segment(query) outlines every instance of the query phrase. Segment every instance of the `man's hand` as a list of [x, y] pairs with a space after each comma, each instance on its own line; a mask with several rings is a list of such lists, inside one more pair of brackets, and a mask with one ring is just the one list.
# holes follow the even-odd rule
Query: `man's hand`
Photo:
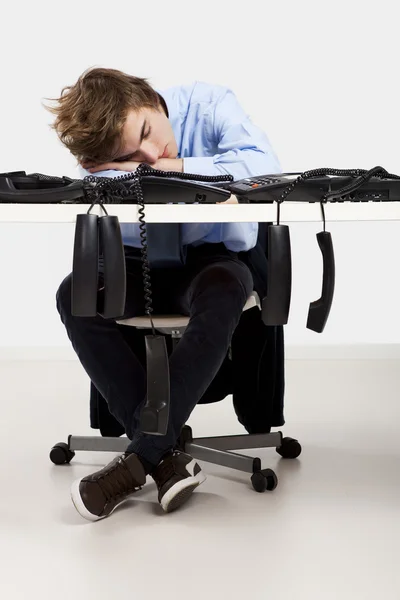
[[183, 171], [183, 159], [161, 158], [155, 163], [150, 166], [160, 170], [167, 171], [174, 171], [182, 173]]
[[231, 195], [226, 201], [222, 202], [218, 202], [215, 204], [238, 204], [238, 201], [236, 197], [237, 196]]
[[[133, 161], [115, 162], [107, 162], [100, 165], [94, 165], [88, 161], [83, 161], [82, 167], [92, 173], [94, 173], [106, 170], [114, 170], [130, 172], [135, 171], [141, 163]], [[156, 169], [166, 171], [174, 171], [183, 172], [183, 159], [178, 159], [162, 158], [150, 165], [150, 166]]]

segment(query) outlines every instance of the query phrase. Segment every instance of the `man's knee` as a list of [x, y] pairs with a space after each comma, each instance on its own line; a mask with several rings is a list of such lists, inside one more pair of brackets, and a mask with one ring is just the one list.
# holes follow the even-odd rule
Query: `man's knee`
[[213, 289], [224, 295], [236, 295], [240, 296], [244, 304], [253, 290], [254, 283], [251, 273], [247, 266], [243, 263], [230, 261], [225, 263], [216, 263], [208, 266], [200, 275], [198, 281], [199, 288], [212, 290]]
[[59, 287], [56, 294], [56, 306], [60, 316], [71, 315], [71, 302], [72, 280], [72, 274], [69, 274], [62, 282]]

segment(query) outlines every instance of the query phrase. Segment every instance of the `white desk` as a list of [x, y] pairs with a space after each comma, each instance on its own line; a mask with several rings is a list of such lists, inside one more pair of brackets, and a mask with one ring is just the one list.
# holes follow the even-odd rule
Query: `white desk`
[[[220, 222], [276, 222], [277, 210], [276, 204], [257, 204], [192, 204], [180, 205], [152, 204], [146, 205], [145, 214], [145, 220], [150, 223], [167, 222], [193, 223]], [[75, 222], [77, 214], [86, 213], [90, 206], [85, 204], [73, 204], [69, 205], [55, 204], [0, 204], [0, 222], [17, 223], [60, 223]], [[329, 203], [325, 205], [326, 220], [329, 227], [329, 222], [360, 221], [395, 221], [400, 220], [400, 202], [352, 203]], [[323, 222], [319, 203], [312, 204], [295, 202], [284, 202], [281, 207], [281, 223], [302, 222]], [[138, 222], [138, 206], [134, 204], [106, 204], [106, 210], [111, 215], [117, 215], [121, 223]], [[92, 209], [92, 213], [104, 214], [98, 205]]]

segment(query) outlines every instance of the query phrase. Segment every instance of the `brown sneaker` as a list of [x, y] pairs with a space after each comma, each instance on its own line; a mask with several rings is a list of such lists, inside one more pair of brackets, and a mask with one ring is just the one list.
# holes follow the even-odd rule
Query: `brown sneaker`
[[200, 466], [190, 455], [179, 451], [175, 450], [164, 457], [151, 474], [158, 487], [158, 499], [164, 511], [169, 513], [179, 507], [186, 502], [196, 488], [207, 479]]
[[146, 481], [146, 475], [142, 464], [136, 454], [124, 454], [116, 458], [101, 470], [75, 481], [71, 489], [71, 496], [74, 506], [82, 517], [92, 521], [102, 519], [108, 516], [133, 493], [142, 487]]

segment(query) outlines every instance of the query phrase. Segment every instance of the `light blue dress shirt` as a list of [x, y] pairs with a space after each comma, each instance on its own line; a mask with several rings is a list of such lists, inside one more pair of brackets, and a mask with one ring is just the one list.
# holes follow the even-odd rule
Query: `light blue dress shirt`
[[[238, 102], [233, 92], [226, 87], [199, 82], [193, 84], [175, 87], [159, 92], [167, 104], [170, 122], [173, 130], [179, 151], [178, 158], [183, 158], [183, 172], [205, 175], [232, 175], [235, 181], [248, 177], [281, 172], [281, 167], [265, 133], [253, 124]], [[196, 223], [182, 225], [182, 241], [184, 245], [223, 242], [228, 249], [235, 252], [246, 251], [254, 247], [257, 241], [258, 223]], [[141, 247], [138, 224], [122, 223], [121, 230], [124, 244], [136, 247]], [[117, 177], [123, 175], [125, 171], [108, 170], [99, 172], [93, 175], [107, 177]], [[91, 174], [80, 167], [81, 177]]]

